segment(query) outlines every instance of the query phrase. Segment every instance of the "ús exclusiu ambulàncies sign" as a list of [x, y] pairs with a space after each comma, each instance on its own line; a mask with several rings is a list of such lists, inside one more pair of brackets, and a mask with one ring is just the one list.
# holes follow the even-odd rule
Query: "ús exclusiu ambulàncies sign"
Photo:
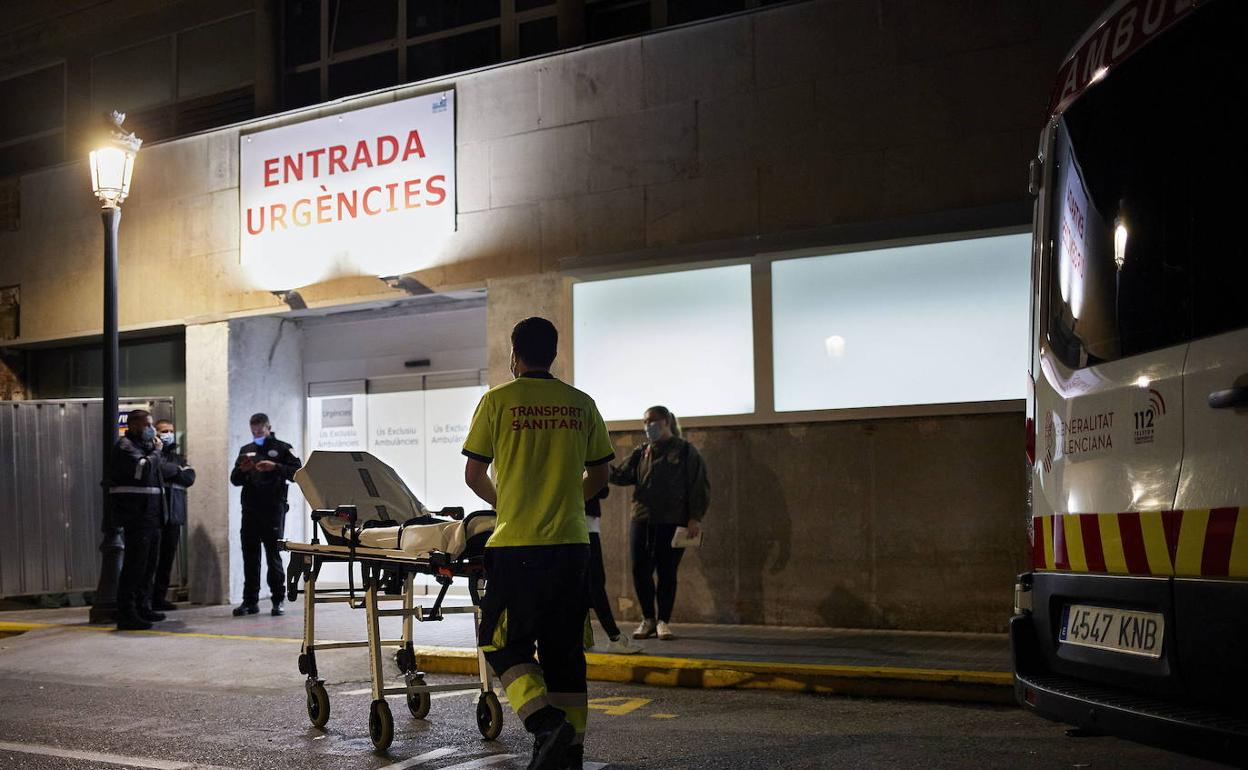
[[241, 136], [240, 141], [240, 262], [252, 282], [262, 289], [292, 289], [343, 275], [394, 275], [427, 267], [443, 241], [455, 230], [454, 91], [446, 91]]

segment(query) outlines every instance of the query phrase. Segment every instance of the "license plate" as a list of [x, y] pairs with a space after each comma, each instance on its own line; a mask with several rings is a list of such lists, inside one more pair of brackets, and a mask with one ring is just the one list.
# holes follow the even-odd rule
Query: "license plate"
[[1164, 632], [1164, 617], [1161, 613], [1142, 612], [1083, 605], [1066, 605], [1059, 640], [1064, 643], [1109, 650], [1153, 658], [1161, 657]]

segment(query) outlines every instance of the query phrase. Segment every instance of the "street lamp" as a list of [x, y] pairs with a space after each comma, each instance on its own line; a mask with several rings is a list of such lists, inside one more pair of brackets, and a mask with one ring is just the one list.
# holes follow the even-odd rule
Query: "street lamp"
[[96, 149], [90, 152], [89, 161], [93, 193], [100, 202], [104, 233], [103, 359], [102, 450], [103, 537], [100, 548], [102, 555], [101, 573], [90, 615], [91, 623], [110, 623], [116, 620], [116, 592], [124, 550], [123, 531], [112, 521], [109, 488], [111, 452], [115, 441], [119, 407], [118, 342], [118, 271], [117, 240], [121, 211], [120, 206], [129, 193], [135, 158], [142, 142], [133, 134], [122, 130], [125, 114], [114, 111], [110, 116], [108, 134]]

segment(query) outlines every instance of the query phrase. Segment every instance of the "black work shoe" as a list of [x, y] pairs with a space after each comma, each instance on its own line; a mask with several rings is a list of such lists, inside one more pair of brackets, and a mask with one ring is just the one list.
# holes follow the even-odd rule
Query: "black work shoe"
[[235, 616], [254, 615], [259, 613], [258, 605], [254, 603], [244, 603], [233, 610], [233, 615]]
[[120, 615], [117, 620], [116, 629], [120, 631], [139, 630], [150, 630], [153, 624], [144, 620], [140, 617], [136, 615]]
[[281, 602], [274, 602], [272, 606], [271, 613], [272, 616], [281, 616], [285, 614], [284, 604]]
[[564, 770], [583, 770], [583, 761], [584, 749], [583, 745], [570, 745], [566, 751], [565, 758]]
[[144, 621], [151, 623], [163, 621], [166, 619], [166, 615], [160, 612], [156, 612], [149, 608], [141, 607], [137, 609], [136, 614]]
[[176, 605], [162, 598], [153, 599], [151, 608], [156, 611], [163, 612], [174, 611], [178, 609]]
[[547, 732], [538, 733], [535, 737], [533, 756], [526, 770], [563, 770], [566, 757], [566, 752], [575, 736], [575, 729], [569, 722], [565, 721], [555, 729]]

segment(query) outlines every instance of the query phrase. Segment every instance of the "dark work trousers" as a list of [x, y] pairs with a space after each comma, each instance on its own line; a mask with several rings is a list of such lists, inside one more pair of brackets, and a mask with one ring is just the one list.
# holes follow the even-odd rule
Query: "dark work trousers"
[[482, 616], [478, 640], [487, 662], [504, 687], [512, 707], [529, 732], [535, 734], [555, 728], [565, 719], [576, 729], [574, 744], [582, 744], [588, 716], [584, 638], [588, 617], [588, 586], [586, 574], [590, 551], [585, 544], [486, 548], [487, 591], [481, 602]]
[[167, 593], [170, 585], [172, 569], [181, 537], [181, 524], [171, 523], [166, 525], [161, 529], [158, 561], [154, 577], [153, 588], [151, 597], [152, 601], [167, 600]]
[[278, 541], [284, 534], [284, 514], [250, 514], [244, 511], [242, 528], [240, 532], [244, 565], [244, 577], [243, 600], [244, 604], [257, 604], [259, 599], [260, 581], [260, 556], [263, 547], [267, 570], [267, 580], [272, 599], [275, 603], [283, 599], [285, 591], [285, 575]]
[[670, 622], [676, 597], [678, 581], [677, 576], [679, 564], [684, 553], [684, 549], [670, 547], [677, 526], [672, 524], [652, 524], [647, 521], [633, 520], [630, 529], [631, 550], [634, 586], [644, 618], [652, 620], [656, 618], [655, 610], [656, 594], [655, 576], [657, 572], [657, 619], [666, 622]]
[[122, 567], [117, 586], [117, 608], [119, 617], [132, 617], [140, 607], [150, 608], [153, 580], [158, 561], [161, 535], [160, 528], [155, 526], [125, 526], [123, 530], [124, 548]]
[[620, 630], [614, 619], [610, 601], [606, 589], [605, 569], [600, 534], [596, 532], [590, 532], [590, 554], [588, 571], [590, 603], [599, 621], [609, 638], [614, 639], [620, 635]]

